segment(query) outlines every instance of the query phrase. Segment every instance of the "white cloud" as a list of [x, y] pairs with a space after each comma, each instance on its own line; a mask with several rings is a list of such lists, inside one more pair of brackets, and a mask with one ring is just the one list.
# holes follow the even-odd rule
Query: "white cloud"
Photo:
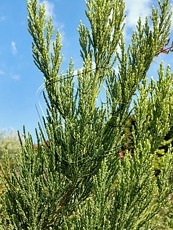
[[43, 0], [42, 2], [42, 0], [38, 0], [38, 4], [40, 4], [44, 3], [45, 4], [45, 8], [46, 12], [44, 13], [46, 13], [46, 17], [49, 18], [50, 17], [54, 17], [55, 16], [54, 9], [54, 4], [51, 2], [47, 0]]
[[5, 74], [6, 73], [2, 70], [0, 70], [0, 76], [4, 76]]
[[17, 49], [16, 44], [13, 40], [11, 43], [11, 50], [13, 54], [13, 55], [17, 54]]
[[11, 74], [11, 79], [15, 81], [19, 81], [20, 79], [20, 75], [16, 74], [12, 75]]
[[46, 17], [48, 18], [52, 16], [52, 17], [55, 16], [54, 9], [54, 4], [49, 1], [46, 0], [42, 2], [45, 4], [46, 13]]
[[140, 16], [143, 20], [144, 20], [146, 16], [148, 16], [151, 12], [151, 0], [127, 0], [125, 1], [126, 5], [126, 15], [127, 13], [126, 21], [126, 25], [129, 27], [134, 27], [136, 24]]
[[5, 16], [1, 15], [0, 18], [0, 22], [5, 21], [6, 17], [5, 19]]
[[38, 1], [39, 5], [40, 3], [44, 3], [45, 5], [46, 13], [45, 11], [46, 15], [47, 18], [52, 17], [53, 19], [53, 23], [55, 27], [56, 28], [60, 31], [62, 40], [62, 42], [65, 36], [64, 28], [64, 24], [58, 21], [57, 22], [55, 11], [55, 7], [53, 3], [47, 0], [40, 1], [40, 0]]

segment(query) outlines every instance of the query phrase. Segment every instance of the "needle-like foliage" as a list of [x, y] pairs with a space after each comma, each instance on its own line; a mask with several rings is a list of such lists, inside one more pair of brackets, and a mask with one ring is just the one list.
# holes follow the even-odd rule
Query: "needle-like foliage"
[[[159, 65], [158, 80], [147, 81], [147, 72], [154, 58], [167, 43], [170, 34], [171, 14], [169, 0], [158, 1], [158, 8], [152, 8], [151, 17], [146, 19], [143, 24], [140, 18], [131, 38], [131, 42], [127, 47], [124, 40], [125, 16], [125, 2], [121, 0], [86, 0], [86, 15], [90, 24], [89, 29], [81, 22], [78, 29], [81, 49], [80, 53], [83, 63], [82, 69], [76, 72], [71, 61], [65, 75], [60, 72], [62, 60], [61, 50], [62, 46], [59, 31], [55, 35], [51, 17], [47, 20], [44, 4], [38, 5], [38, 0], [28, 0], [28, 28], [33, 40], [32, 46], [34, 62], [43, 75], [46, 92], [43, 96], [47, 106], [46, 115], [43, 119], [44, 128], [40, 125], [37, 131], [37, 146], [33, 142], [32, 137], [24, 132], [24, 141], [21, 140], [21, 150], [18, 161], [13, 167], [9, 167], [7, 158], [3, 176], [5, 188], [2, 198], [2, 220], [4, 229], [28, 229], [32, 230], [59, 229], [83, 229], [87, 230], [103, 229], [107, 230], [138, 229], [157, 229], [159, 223], [155, 222], [155, 218], [166, 202], [172, 188], [171, 174], [172, 160], [172, 151], [171, 146], [166, 154], [161, 172], [156, 178], [154, 171], [155, 153], [173, 124], [173, 103], [172, 99], [173, 91], [173, 77], [169, 66], [165, 68], [163, 62]], [[124, 156], [120, 158], [119, 154], [124, 144], [124, 132], [127, 120], [133, 114], [135, 121], [135, 128], [132, 132], [133, 138], [133, 152], [127, 150]], [[105, 99], [105, 103], [97, 101], [101, 94]]]

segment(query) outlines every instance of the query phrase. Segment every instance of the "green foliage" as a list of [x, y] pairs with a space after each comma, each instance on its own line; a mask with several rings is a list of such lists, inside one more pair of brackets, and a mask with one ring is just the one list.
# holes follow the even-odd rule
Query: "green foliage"
[[[19, 140], [17, 134], [14, 130], [6, 131], [8, 130], [4, 130], [0, 132], [0, 163], [2, 166], [3, 168], [4, 163], [4, 159], [6, 152], [8, 155], [8, 157], [11, 163], [11, 164], [15, 162], [17, 158], [17, 156], [20, 150], [20, 145]], [[0, 179], [0, 196], [3, 190], [2, 182]], [[0, 170], [0, 174], [2, 174], [1, 169]]]
[[[172, 147], [173, 145], [173, 134], [172, 129], [173, 127], [171, 127], [170, 130], [169, 129], [167, 133], [163, 138], [163, 139], [158, 147], [154, 153], [155, 155], [154, 166], [155, 174], [157, 175], [161, 170], [163, 166], [163, 157], [166, 157], [166, 153], [167, 153], [170, 146]], [[124, 156], [127, 149], [133, 156], [134, 148], [134, 144], [133, 133], [134, 131], [136, 135], [137, 134], [135, 118], [134, 119], [134, 115], [130, 115], [132, 116], [129, 116], [126, 122], [124, 130], [124, 135], [123, 144], [121, 149], [122, 149]], [[150, 129], [150, 127], [147, 128]]]
[[[10, 164], [9, 166], [10, 168], [12, 164], [15, 164], [16, 160], [20, 150], [20, 145], [19, 140], [17, 134], [14, 130], [6, 131], [8, 130], [4, 130], [0, 132], [0, 170], [0, 196], [2, 196], [4, 192], [4, 183], [7, 183], [1, 178], [3, 178], [2, 174], [7, 175], [5, 170], [4, 169], [5, 159], [5, 155], [7, 155]], [[0, 204], [0, 211], [1, 213], [2, 205], [2, 204]], [[0, 229], [3, 229], [1, 225], [1, 219], [0, 222]]]
[[[155, 154], [154, 159], [155, 157], [154, 164], [155, 175], [159, 174], [163, 166], [163, 158], [166, 157], [167, 157], [166, 154], [167, 153], [170, 146], [172, 147], [173, 145], [173, 125], [168, 131], [164, 137], [163, 137], [161, 142], [160, 144], [154, 153]], [[126, 122], [124, 130], [124, 135], [123, 144], [121, 149], [122, 149], [124, 156], [127, 149], [133, 156], [134, 149], [134, 145], [133, 132], [135, 132], [135, 136], [137, 134], [135, 118], [134, 114], [130, 116], [129, 116]], [[148, 127], [149, 130], [152, 127]]]
[[[91, 29], [81, 23], [78, 30], [83, 66], [75, 78], [72, 60], [65, 75], [59, 72], [62, 61], [60, 33], [56, 34], [52, 50], [51, 39], [53, 39], [54, 31], [51, 19], [46, 20], [44, 4], [37, 6], [37, 0], [28, 0], [28, 21], [29, 31], [33, 39], [33, 55], [35, 64], [43, 74], [46, 90], [44, 96], [47, 106], [47, 114], [43, 119], [46, 136], [41, 126], [37, 132], [37, 148], [35, 148], [31, 136], [24, 131], [24, 139], [21, 143], [22, 150], [15, 165], [10, 168], [10, 162], [7, 157], [3, 178], [5, 185], [5, 191], [2, 197], [2, 222], [5, 229], [118, 229], [149, 229], [153, 226], [157, 228], [156, 216], [166, 204], [172, 188], [171, 177], [171, 169], [173, 161], [171, 148], [169, 148], [164, 163], [164, 167], [157, 178], [154, 174], [154, 154], [173, 124], [173, 105], [171, 97], [173, 93], [171, 70], [169, 66], [165, 69], [162, 62], [158, 72], [159, 77], [158, 81], [151, 80], [148, 84], [146, 77], [149, 68], [154, 57], [165, 44], [169, 36], [171, 15], [169, 2], [165, 0], [160, 4], [158, 9], [153, 8], [151, 20], [147, 19], [144, 24], [139, 20], [136, 28], [133, 33], [130, 46], [126, 47], [123, 35], [124, 30], [125, 6], [123, 0], [88, 0], [86, 15], [90, 23]], [[133, 156], [127, 152], [125, 157], [120, 160], [118, 154], [124, 142], [123, 134], [132, 109], [134, 114], [136, 130], [132, 130], [133, 140]], [[96, 104], [102, 87], [106, 87], [106, 103]], [[118, 65], [118, 73], [114, 71], [114, 65]]]
[[8, 131], [6, 130], [0, 132], [0, 160], [2, 161], [4, 157], [4, 153], [7, 151], [8, 151], [9, 157], [14, 160], [17, 153], [18, 153], [20, 146], [20, 145], [17, 133], [13, 130]]

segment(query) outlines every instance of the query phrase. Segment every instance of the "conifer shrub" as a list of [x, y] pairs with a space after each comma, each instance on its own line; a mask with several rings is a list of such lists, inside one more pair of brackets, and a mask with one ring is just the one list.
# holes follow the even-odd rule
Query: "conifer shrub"
[[[37, 147], [36, 149], [31, 135], [24, 130], [24, 140], [21, 140], [21, 152], [14, 167], [11, 168], [7, 157], [3, 177], [5, 187], [5, 191], [1, 199], [2, 205], [1, 216], [3, 229], [33, 229], [37, 230], [54, 229], [83, 229], [87, 230], [104, 229], [158, 229], [160, 224], [157, 219], [158, 215], [166, 205], [172, 190], [172, 186], [170, 174], [173, 161], [171, 145], [168, 149], [166, 155], [163, 159], [163, 167], [157, 178], [154, 174], [155, 153], [173, 124], [173, 106], [172, 99], [173, 89], [172, 85], [173, 79], [170, 67], [161, 63], [158, 72], [158, 80], [151, 80], [147, 82], [147, 73], [154, 57], [163, 51], [170, 35], [171, 14], [169, 0], [158, 1], [158, 8], [152, 8], [151, 18], [147, 18], [143, 24], [140, 18], [132, 35], [130, 46], [125, 45], [124, 33], [125, 3], [121, 0], [88, 0], [86, 4], [87, 8], [86, 15], [90, 24], [89, 29], [81, 22], [78, 29], [81, 49], [80, 53], [83, 63], [76, 76], [73, 61], [69, 61], [69, 67], [65, 75], [60, 72], [62, 61], [61, 50], [62, 46], [60, 33], [58, 31], [51, 47], [54, 36], [54, 30], [51, 18], [47, 19], [44, 4], [38, 5], [37, 0], [28, 0], [28, 27], [33, 40], [32, 47], [34, 62], [43, 75], [46, 92], [43, 94], [47, 107], [46, 115], [43, 119], [44, 127], [40, 125], [37, 131]], [[135, 122], [135, 131], [132, 129], [133, 143], [133, 156], [128, 150], [124, 157], [120, 158], [119, 153], [124, 143], [124, 131], [127, 122], [133, 111]], [[97, 104], [97, 100], [103, 88], [106, 88], [106, 103]], [[113, 68], [118, 65], [118, 72]]]

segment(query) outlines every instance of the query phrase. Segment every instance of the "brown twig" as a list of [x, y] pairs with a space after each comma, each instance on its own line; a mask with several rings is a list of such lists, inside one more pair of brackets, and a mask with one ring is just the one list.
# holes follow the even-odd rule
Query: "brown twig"
[[155, 56], [159, 56], [159, 54], [163, 53], [164, 54], [168, 54], [169, 52], [173, 52], [173, 41], [172, 44], [168, 47], [166, 49], [166, 47], [169, 43], [170, 39], [168, 39], [166, 43], [155, 55]]

